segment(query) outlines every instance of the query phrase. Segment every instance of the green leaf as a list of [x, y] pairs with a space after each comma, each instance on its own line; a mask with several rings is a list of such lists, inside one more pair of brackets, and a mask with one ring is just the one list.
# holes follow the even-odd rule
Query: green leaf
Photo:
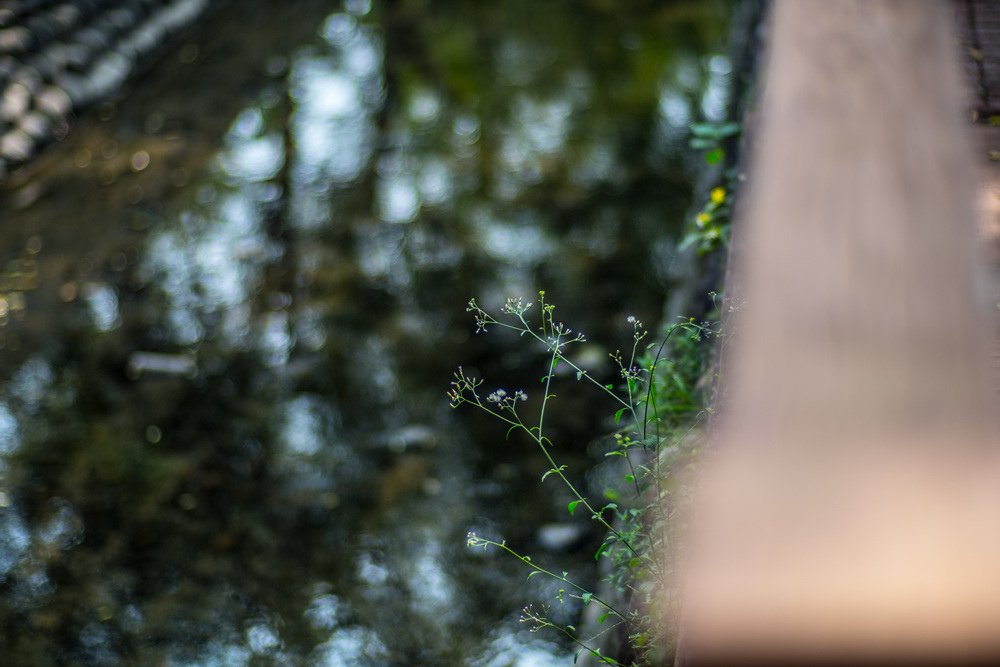
[[602, 543], [595, 553], [594, 556], [595, 561], [599, 560], [602, 553], [607, 549], [608, 545], [606, 542]]
[[579, 371], [577, 371], [576, 376], [577, 381], [581, 380], [584, 374], [585, 373], [581, 370]]
[[584, 605], [589, 605], [593, 596], [593, 593], [588, 592], [581, 594], [581, 600], [583, 601]]
[[600, 616], [598, 620], [599, 624], [604, 624], [607, 619], [610, 615], [610, 612], [606, 612]]
[[678, 246], [678, 250], [682, 251], [691, 246], [695, 242], [700, 239], [698, 233], [688, 233], [684, 238]]
[[615, 412], [615, 424], [618, 425], [620, 424], [621, 418], [626, 409], [625, 407], [621, 408]]
[[706, 123], [698, 123], [690, 125], [691, 134], [695, 137], [708, 138], [713, 138], [717, 136], [717, 130], [713, 125]]
[[729, 123], [719, 127], [717, 130], [718, 135], [724, 137], [733, 136], [741, 132], [741, 125], [738, 123]]
[[613, 391], [614, 388], [612, 384], [609, 384], [605, 385], [605, 389], [606, 389], [609, 391]]
[[695, 123], [690, 126], [691, 133], [694, 137], [703, 138], [721, 139], [738, 134], [741, 130], [741, 125], [738, 123], [728, 123], [720, 125], [712, 123]]
[[570, 514], [570, 515], [574, 515], [577, 507], [583, 500], [575, 500], [568, 503], [567, 508]]
[[725, 154], [722, 148], [717, 148], [706, 152], [705, 156], [705, 160], [708, 164], [713, 165], [717, 164], [723, 160]]
[[713, 138], [694, 137], [689, 142], [689, 146], [694, 149], [709, 149], [717, 146], [718, 142]]
[[544, 473], [541, 479], [543, 483], [547, 477], [552, 474], [558, 473], [567, 468], [567, 465], [562, 465], [557, 468], [553, 468]]

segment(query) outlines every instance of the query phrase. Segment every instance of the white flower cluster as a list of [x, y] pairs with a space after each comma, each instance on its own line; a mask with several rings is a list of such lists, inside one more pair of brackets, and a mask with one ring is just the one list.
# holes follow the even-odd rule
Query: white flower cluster
[[527, 395], [524, 391], [519, 389], [515, 391], [513, 395], [508, 395], [507, 391], [501, 388], [494, 391], [487, 396], [487, 401], [496, 404], [501, 407], [513, 408], [517, 401], [527, 401]]
[[634, 365], [630, 367], [621, 367], [621, 376], [626, 380], [638, 380], [642, 377], [641, 373], [641, 369], [637, 366]]
[[503, 312], [517, 315], [521, 315], [531, 307], [531, 303], [526, 304], [522, 298], [518, 297], [508, 297], [502, 309]]
[[626, 322], [632, 326], [634, 330], [634, 337], [636, 341], [643, 339], [647, 333], [642, 322], [634, 316], [631, 315], [626, 318]]

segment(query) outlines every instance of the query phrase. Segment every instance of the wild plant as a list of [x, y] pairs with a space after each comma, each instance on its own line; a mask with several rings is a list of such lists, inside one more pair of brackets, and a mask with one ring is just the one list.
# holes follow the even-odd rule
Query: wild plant
[[[693, 245], [701, 256], [728, 245], [731, 229], [733, 195], [742, 179], [741, 173], [732, 159], [728, 159], [726, 148], [735, 145], [740, 139], [743, 127], [738, 123], [713, 123], [705, 122], [692, 124], [689, 145], [692, 149], [703, 151], [703, 159], [707, 165], [719, 165], [721, 172], [716, 175], [716, 180], [701, 208], [688, 223], [678, 247], [681, 251]], [[728, 163], [728, 168], [721, 169]]]
[[[667, 326], [659, 342], [648, 344], [649, 332], [635, 316], [626, 320], [632, 336], [624, 354], [619, 350], [609, 354], [618, 383], [604, 383], [569, 357], [569, 349], [587, 339], [555, 318], [555, 305], [547, 301], [542, 290], [535, 302], [509, 298], [495, 317], [472, 298], [466, 309], [474, 315], [477, 334], [496, 328], [509, 329], [544, 349], [546, 362], [540, 381], [543, 394], [536, 413], [529, 414], [525, 407], [528, 396], [523, 389], [486, 388], [486, 380], [466, 373], [461, 367], [455, 372], [448, 394], [453, 409], [466, 404], [487, 413], [507, 426], [507, 435], [522, 433], [540, 449], [549, 467], [541, 475], [542, 482], [552, 476], [565, 486], [571, 497], [566, 509], [571, 517], [585, 517], [597, 523], [606, 536], [593, 557], [611, 559], [609, 579], [616, 599], [605, 599], [561, 569], [543, 567], [502, 539], [496, 540], [469, 533], [468, 546], [498, 549], [523, 562], [530, 570], [528, 577], [540, 575], [560, 582], [556, 602], [565, 603], [567, 598], [579, 600], [583, 606], [599, 605], [598, 630], [585, 635], [578, 627], [553, 621], [544, 610], [526, 606], [520, 619], [534, 630], [549, 629], [560, 633], [577, 645], [576, 659], [585, 652], [604, 665], [624, 665], [615, 657], [602, 654], [601, 639], [606, 633], [621, 632], [629, 638], [635, 665], [649, 662], [654, 648], [665, 649], [651, 609], [655, 592], [670, 571], [667, 498], [670, 494], [664, 469], [708, 412], [698, 382], [704, 372], [704, 340], [717, 334], [717, 325], [685, 318]], [[607, 399], [613, 411], [614, 430], [606, 457], [622, 460], [620, 488], [604, 489], [604, 498], [598, 500], [569, 478], [567, 465], [557, 462], [546, 418], [555, 395], [553, 389], [559, 365], [567, 367], [576, 381], [585, 383]]]

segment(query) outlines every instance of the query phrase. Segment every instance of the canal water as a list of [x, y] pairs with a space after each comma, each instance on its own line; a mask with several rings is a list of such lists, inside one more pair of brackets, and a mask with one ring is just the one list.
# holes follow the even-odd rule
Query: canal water
[[[570, 623], [579, 609], [553, 601], [554, 587], [509, 558], [465, 547], [467, 531], [506, 541], [586, 583], [597, 577], [592, 552], [602, 537], [584, 518], [565, 515], [566, 491], [539, 479], [546, 466], [532, 445], [477, 415], [450, 409], [444, 392], [459, 363], [497, 385], [526, 387], [534, 403], [545, 357], [522, 340], [476, 333], [464, 305], [473, 295], [489, 306], [544, 289], [566, 323], [589, 334], [581, 354], [599, 376], [613, 380], [606, 354], [630, 342], [629, 314], [655, 323], [669, 287], [669, 271], [698, 156], [685, 150], [688, 124], [721, 115], [729, 67], [722, 55], [727, 4], [699, 1], [360, 0], [275, 2], [225, 2], [158, 56], [121, 97], [79, 117], [71, 134], [0, 188], [0, 665], [21, 665], [478, 665], [494, 667], [571, 664], [573, 650], [554, 635], [532, 634], [517, 620], [525, 603], [551, 603], [553, 615]], [[598, 461], [613, 407], [562, 378], [550, 433], [572, 477], [598, 495], [602, 488], [584, 472]]]

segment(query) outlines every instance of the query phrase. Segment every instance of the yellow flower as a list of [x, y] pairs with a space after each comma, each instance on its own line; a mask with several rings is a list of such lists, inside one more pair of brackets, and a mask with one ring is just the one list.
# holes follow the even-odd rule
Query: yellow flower
[[708, 213], [703, 211], [696, 216], [696, 223], [699, 228], [704, 228], [711, 219], [711, 215]]
[[725, 188], [721, 187], [716, 187], [711, 191], [710, 196], [712, 202], [717, 205], [723, 203], [726, 197], [726, 192]]

